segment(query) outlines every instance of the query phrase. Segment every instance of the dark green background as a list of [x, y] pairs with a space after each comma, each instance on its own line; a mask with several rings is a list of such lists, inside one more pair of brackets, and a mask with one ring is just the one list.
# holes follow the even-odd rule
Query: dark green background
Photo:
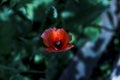
[[[92, 41], [94, 42], [98, 37], [101, 31], [101, 29], [98, 24], [100, 22], [101, 18], [101, 14], [106, 10], [107, 10], [110, 3], [108, 0], [1, 0], [0, 3], [0, 80], [57, 80], [66, 66], [67, 66], [73, 57], [76, 52], [76, 49], [78, 49], [82, 47], [87, 41]], [[64, 28], [68, 33], [72, 35], [72, 39], [71, 43], [75, 45], [76, 46], [72, 49], [68, 51], [59, 53], [50, 53], [42, 49], [45, 47], [40, 36], [44, 31], [44, 30], [49, 28], [51, 27]], [[109, 65], [105, 65], [106, 70], [108, 67], [109, 69]], [[116, 43], [120, 41], [116, 39]]]

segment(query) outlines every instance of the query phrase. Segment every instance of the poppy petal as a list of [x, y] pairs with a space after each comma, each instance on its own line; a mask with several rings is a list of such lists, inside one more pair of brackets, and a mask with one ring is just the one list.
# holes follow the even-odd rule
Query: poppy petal
[[51, 52], [58, 52], [59, 50], [58, 49], [50, 48], [45, 48], [46, 51]]
[[48, 47], [50, 46], [49, 40], [51, 32], [51, 29], [47, 29], [49, 30], [45, 30], [45, 31], [41, 36], [41, 37], [43, 40], [44, 44]]
[[66, 46], [61, 50], [61, 52], [66, 51], [74, 47], [75, 46], [70, 44]]
[[65, 29], [61, 29], [61, 32], [63, 36], [61, 36], [63, 44], [65, 44], [63, 46], [64, 48], [67, 44], [68, 46], [68, 43], [72, 40], [72, 36], [68, 34], [66, 34], [68, 33], [63, 30]]
[[64, 52], [72, 48], [73, 47], [75, 46], [73, 45], [68, 45], [63, 49], [62, 50], [51, 48], [45, 48], [46, 51], [51, 52]]
[[66, 45], [69, 41], [69, 36], [66, 31], [62, 28], [63, 29], [60, 29], [57, 31], [58, 35], [58, 39], [62, 40], [63, 44]]

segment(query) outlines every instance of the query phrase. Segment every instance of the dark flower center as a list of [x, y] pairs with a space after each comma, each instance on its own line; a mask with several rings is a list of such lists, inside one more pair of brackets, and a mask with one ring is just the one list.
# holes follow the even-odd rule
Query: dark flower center
[[61, 49], [63, 44], [62, 45], [62, 41], [60, 40], [58, 40], [54, 42], [54, 46], [58, 49]]

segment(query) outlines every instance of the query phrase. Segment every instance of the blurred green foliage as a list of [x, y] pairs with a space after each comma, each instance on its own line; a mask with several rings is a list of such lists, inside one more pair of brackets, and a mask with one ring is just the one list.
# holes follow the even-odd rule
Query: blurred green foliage
[[[0, 76], [0, 80], [38, 80], [39, 77], [40, 79], [41, 80], [53, 80], [57, 78], [61, 73], [68, 63], [73, 57], [75, 53], [74, 52], [73, 54], [74, 50], [67, 51], [62, 53], [49, 53], [43, 50], [44, 45], [40, 36], [46, 28], [53, 27], [63, 28], [68, 31], [68, 33], [72, 34], [73, 38], [72, 42], [71, 43], [75, 44], [75, 47], [79, 48], [83, 46], [86, 42], [86, 41], [90, 41], [94, 40], [94, 42], [99, 35], [100, 31], [99, 25], [98, 27], [94, 27], [94, 23], [96, 26], [99, 22], [98, 18], [100, 19], [99, 17], [102, 12], [106, 9], [107, 9], [107, 5], [103, 5], [103, 0], [96, 0], [92, 1], [86, 0], [1, 0], [0, 2], [0, 71], [1, 75]], [[2, 67], [1, 65], [5, 65], [9, 67]], [[35, 71], [39, 71], [37, 72], [35, 74]]]

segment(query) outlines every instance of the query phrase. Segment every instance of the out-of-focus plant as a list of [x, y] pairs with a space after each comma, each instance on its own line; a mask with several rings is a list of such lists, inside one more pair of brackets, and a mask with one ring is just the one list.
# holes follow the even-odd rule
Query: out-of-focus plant
[[[2, 73], [0, 76], [0, 80], [6, 80], [10, 79], [11, 80], [15, 79], [19, 80], [39, 80], [37, 79], [46, 80], [53, 80], [53, 79], [57, 80], [57, 79], [60, 75], [62, 71], [73, 57], [75, 53], [74, 54], [74, 49], [65, 52], [59, 53], [50, 53], [43, 50], [44, 45], [40, 36], [43, 32], [44, 30], [49, 28], [52, 27], [62, 28], [72, 35], [72, 39], [71, 43], [75, 45], [76, 48], [79, 48], [83, 46], [87, 41], [91, 40], [95, 40], [98, 36], [100, 32], [100, 29], [90, 25], [96, 24], [100, 21], [95, 21], [100, 15], [107, 7], [107, 6], [102, 4], [102, 1], [96, 0], [92, 1], [86, 0], [1, 0], [0, 3], [0, 68], [0, 73]], [[1, 65], [4, 65], [9, 67], [1, 67]]]

